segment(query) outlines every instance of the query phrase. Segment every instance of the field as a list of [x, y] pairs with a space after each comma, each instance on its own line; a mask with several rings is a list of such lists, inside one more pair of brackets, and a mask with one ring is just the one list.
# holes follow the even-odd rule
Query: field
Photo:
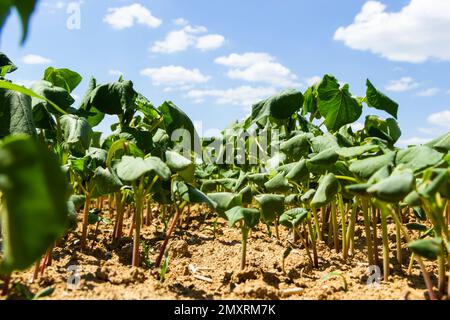
[[[319, 268], [312, 268], [303, 248], [296, 248], [285, 261], [285, 270], [282, 269], [282, 260], [289, 234], [283, 230], [280, 240], [269, 238], [262, 227], [253, 232], [249, 240], [248, 267], [243, 271], [239, 269], [240, 235], [237, 230], [228, 228], [225, 222], [219, 223], [219, 229], [215, 238], [213, 231], [204, 224], [204, 208], [196, 208], [175, 233], [169, 252], [168, 270], [163, 283], [159, 279], [159, 274], [144, 266], [138, 269], [129, 267], [132, 248], [132, 238], [126, 237], [116, 244], [111, 243], [112, 228], [106, 225], [99, 228], [96, 238], [92, 235], [90, 249], [81, 254], [78, 241], [81, 232], [69, 234], [54, 251], [52, 265], [46, 269], [45, 274], [32, 284], [33, 270], [16, 274], [11, 282], [24, 285], [32, 292], [38, 292], [50, 287], [55, 288], [54, 295], [45, 299], [156, 299], [297, 299], [328, 300], [336, 299], [365, 300], [411, 300], [427, 298], [425, 286], [418, 267], [414, 266], [411, 273], [407, 272], [408, 260], [401, 267], [394, 258], [392, 279], [388, 282], [379, 281], [379, 286], [368, 287], [368, 283], [375, 283], [375, 279], [368, 282], [369, 272], [364, 250], [365, 241], [363, 227], [359, 225], [355, 231], [358, 238], [354, 253], [347, 262], [342, 257], [324, 243], [319, 244]], [[164, 226], [156, 221], [152, 221], [152, 226], [142, 228], [146, 244], [153, 249], [143, 259], [156, 259], [155, 253], [164, 239], [161, 231]], [[74, 288], [70, 287], [70, 265], [77, 265], [80, 282]], [[24, 298], [19, 289], [11, 294], [11, 298]], [[396, 228], [389, 228], [393, 238]]]

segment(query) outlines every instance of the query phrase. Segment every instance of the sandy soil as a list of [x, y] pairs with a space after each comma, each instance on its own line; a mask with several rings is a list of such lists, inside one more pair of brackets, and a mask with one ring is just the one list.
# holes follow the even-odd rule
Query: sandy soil
[[[89, 244], [91, 248], [81, 254], [79, 246], [80, 229], [68, 234], [54, 250], [52, 264], [34, 283], [30, 283], [34, 268], [25, 272], [13, 274], [11, 298], [20, 298], [15, 285], [22, 282], [33, 294], [49, 286], [56, 288], [53, 294], [43, 299], [320, 299], [423, 299], [427, 297], [424, 283], [416, 263], [410, 276], [406, 274], [409, 257], [405, 249], [402, 269], [395, 261], [395, 229], [391, 226], [391, 282], [381, 282], [378, 287], [368, 286], [366, 281], [370, 275], [366, 256], [363, 250], [365, 241], [362, 226], [357, 227], [354, 255], [346, 261], [325, 243], [318, 243], [319, 267], [315, 269], [311, 267], [304, 248], [295, 248], [285, 261], [285, 273], [282, 269], [282, 256], [291, 235], [281, 227], [280, 240], [268, 236], [265, 225], [251, 233], [248, 246], [246, 271], [240, 271], [241, 237], [239, 230], [228, 227], [225, 221], [219, 221], [215, 238], [213, 234], [211, 221], [203, 221], [204, 217], [193, 210], [191, 217], [178, 227], [170, 243], [168, 269], [164, 282], [158, 280], [158, 271], [148, 266], [155, 260], [163, 238], [163, 226], [155, 220], [151, 225], [143, 228], [142, 240], [148, 249], [148, 255], [142, 250], [143, 268], [131, 268], [132, 238], [124, 236], [118, 243], [111, 244], [112, 225], [101, 225], [94, 238], [94, 227], [90, 229]], [[125, 224], [124, 233], [128, 234], [129, 225]], [[80, 280], [77, 287], [67, 283], [77, 283], [78, 275]]]

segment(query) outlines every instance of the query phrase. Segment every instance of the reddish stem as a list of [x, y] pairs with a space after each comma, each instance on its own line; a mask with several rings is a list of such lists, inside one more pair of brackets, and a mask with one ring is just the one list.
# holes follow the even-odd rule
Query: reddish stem
[[163, 257], [170, 238], [178, 221], [181, 214], [181, 210], [177, 207], [176, 209], [176, 213], [172, 221], [166, 234], [166, 237], [161, 247], [160, 252], [155, 264], [157, 268], [160, 266]]

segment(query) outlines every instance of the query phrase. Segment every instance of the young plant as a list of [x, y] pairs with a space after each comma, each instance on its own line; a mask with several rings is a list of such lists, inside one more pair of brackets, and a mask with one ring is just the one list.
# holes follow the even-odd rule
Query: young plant
[[246, 261], [247, 247], [248, 237], [250, 230], [256, 226], [259, 222], [260, 212], [256, 209], [245, 208], [240, 206], [237, 206], [225, 212], [228, 222], [229, 226], [232, 227], [238, 224], [241, 230], [242, 238], [241, 243], [242, 247], [241, 264], [241, 270], [244, 270], [246, 266]]

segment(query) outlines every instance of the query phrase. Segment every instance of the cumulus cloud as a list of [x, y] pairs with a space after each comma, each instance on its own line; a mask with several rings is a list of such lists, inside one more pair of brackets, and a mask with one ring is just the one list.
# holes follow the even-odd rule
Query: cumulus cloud
[[232, 79], [243, 80], [249, 82], [260, 82], [270, 84], [274, 86], [291, 87], [298, 87], [302, 85], [296, 82], [297, 76], [291, 72], [291, 70], [281, 64], [272, 56], [267, 53], [262, 53], [249, 52], [242, 54], [233, 53], [228, 56], [219, 57], [215, 59], [216, 63], [230, 68], [226, 75]]
[[338, 28], [333, 36], [335, 40], [344, 42], [350, 48], [364, 51], [368, 51], [393, 61], [403, 61], [413, 63], [421, 63], [430, 59], [450, 61], [450, 18], [450, 1], [440, 0], [412, 0], [398, 12], [388, 12], [386, 5], [379, 1], [367, 1], [355, 18], [352, 24]]
[[154, 85], [179, 86], [195, 84], [205, 83], [209, 81], [210, 77], [203, 74], [197, 69], [187, 69], [183, 67], [170, 65], [171, 66], [165, 66], [158, 68], [148, 68], [141, 70], [140, 74], [149, 77]]
[[225, 39], [222, 35], [216, 34], [212, 34], [210, 35], [202, 36], [197, 39], [196, 48], [197, 48], [203, 51], [213, 50], [218, 48], [222, 46], [225, 40]]
[[189, 24], [189, 23], [186, 19], [182, 18], [178, 18], [173, 20], [173, 23], [178, 26], [185, 26]]
[[450, 129], [450, 110], [444, 110], [444, 111], [431, 114], [427, 119], [427, 122], [433, 125]]
[[103, 21], [109, 25], [114, 29], [119, 30], [133, 27], [137, 23], [152, 28], [156, 28], [160, 26], [163, 20], [157, 18], [152, 15], [151, 11], [141, 4], [137, 3], [132, 4], [132, 5], [114, 8], [108, 8], [108, 14], [104, 17]]
[[403, 92], [411, 90], [415, 88], [419, 85], [413, 78], [409, 77], [402, 77], [401, 79], [395, 80], [391, 80], [385, 87], [386, 91], [399, 92]]
[[215, 89], [211, 90], [191, 90], [187, 93], [187, 97], [192, 99], [197, 102], [203, 102], [207, 98], [213, 98], [216, 104], [238, 105], [243, 106], [249, 107], [258, 101], [266, 98], [276, 93], [278, 91], [272, 87], [261, 87], [241, 86], [239, 87], [222, 90]]
[[169, 54], [184, 51], [191, 47], [195, 47], [203, 51], [214, 50], [222, 46], [225, 40], [223, 36], [219, 34], [211, 34], [201, 35], [208, 31], [206, 27], [202, 26], [196, 26], [186, 25], [181, 29], [169, 32], [166, 36], [164, 40], [156, 41], [150, 50], [155, 53], [160, 53]]
[[38, 55], [34, 54], [30, 54], [23, 57], [22, 58], [22, 62], [26, 64], [36, 65], [35, 64], [43, 65], [52, 63], [52, 60], [48, 58]]
[[423, 97], [430, 97], [435, 95], [440, 92], [440, 89], [436, 88], [429, 88], [418, 92], [417, 95]]

